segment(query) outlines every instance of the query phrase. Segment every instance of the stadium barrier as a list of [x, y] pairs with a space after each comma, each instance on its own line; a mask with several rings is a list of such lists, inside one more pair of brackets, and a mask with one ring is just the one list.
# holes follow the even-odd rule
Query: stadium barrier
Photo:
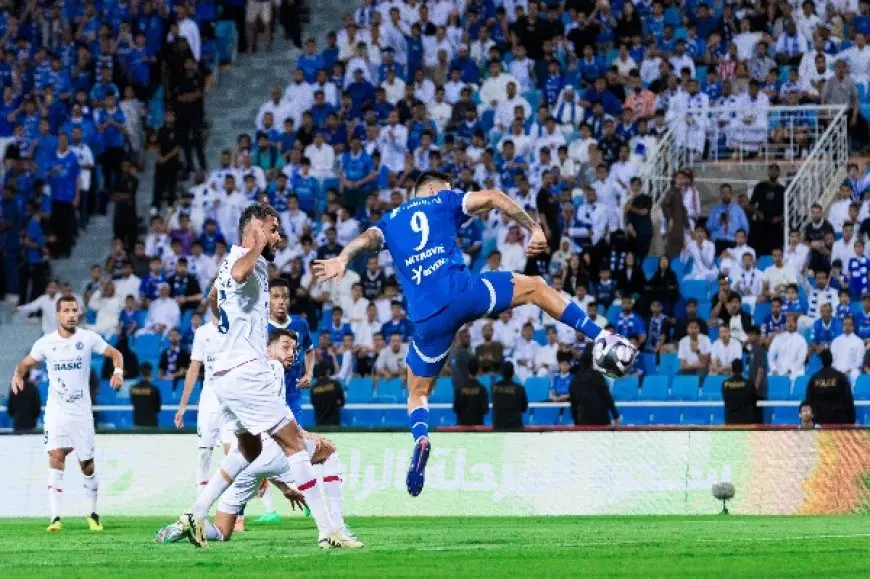
[[[376, 516], [431, 515], [483, 516], [548, 515], [704, 515], [718, 513], [722, 506], [711, 496], [712, 484], [727, 481], [736, 486], [736, 496], [728, 507], [735, 514], [796, 515], [870, 513], [870, 432], [859, 429], [835, 430], [716, 430], [507, 433], [439, 433], [435, 436], [425, 492], [414, 500], [406, 494], [404, 480], [412, 441], [407, 433], [332, 433], [344, 463], [345, 509], [349, 515]], [[101, 514], [176, 516], [191, 503], [195, 493], [196, 436], [119, 434], [97, 436], [97, 468], [101, 481]], [[46, 460], [41, 436], [0, 436], [0, 460], [4, 467], [5, 492], [0, 495], [0, 516], [46, 516]], [[70, 460], [65, 481], [64, 508], [67, 513], [85, 512], [86, 501], [76, 463]], [[254, 500], [249, 513], [260, 512], [259, 501]]]

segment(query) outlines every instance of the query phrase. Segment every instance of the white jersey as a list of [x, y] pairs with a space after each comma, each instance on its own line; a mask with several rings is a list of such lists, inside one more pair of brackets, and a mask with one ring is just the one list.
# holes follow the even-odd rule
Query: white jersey
[[282, 364], [276, 360], [269, 360], [270, 369], [273, 375], [275, 389], [281, 399], [286, 399], [285, 370]]
[[202, 363], [204, 370], [204, 378], [200, 400], [200, 406], [212, 402], [216, 405], [216, 399], [211, 385], [214, 367], [222, 337], [216, 325], [210, 322], [200, 326], [195, 332], [190, 359]]
[[259, 257], [253, 272], [242, 283], [238, 283], [232, 278], [231, 271], [234, 264], [250, 250], [246, 248], [234, 245], [220, 266], [215, 283], [219, 312], [218, 332], [223, 336], [213, 368], [213, 372], [225, 372], [250, 361], [259, 360], [265, 365], [268, 361], [266, 352], [269, 298], [267, 263], [263, 256]]
[[58, 331], [47, 334], [35, 342], [30, 352], [30, 356], [40, 362], [45, 362], [49, 381], [48, 398], [45, 415], [46, 421], [62, 418], [74, 420], [92, 420], [92, 406], [89, 383], [92, 354], [103, 355], [108, 345], [100, 335], [90, 330], [78, 328], [69, 338], [62, 338]]

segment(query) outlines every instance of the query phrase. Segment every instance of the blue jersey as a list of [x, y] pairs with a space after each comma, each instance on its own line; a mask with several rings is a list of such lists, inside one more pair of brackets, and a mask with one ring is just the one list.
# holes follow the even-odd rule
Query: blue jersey
[[284, 329], [294, 332], [297, 337], [296, 357], [293, 366], [284, 371], [286, 402], [293, 408], [301, 397], [296, 383], [305, 374], [305, 354], [313, 349], [309, 326], [306, 320], [297, 316], [289, 315], [287, 321], [282, 324], [270, 319], [266, 330], [270, 332], [275, 329]]
[[826, 325], [822, 319], [815, 320], [811, 329], [810, 343], [815, 344], [822, 344], [828, 347], [835, 338], [842, 333], [841, 322], [833, 317], [830, 322]]
[[855, 332], [862, 340], [870, 339], [870, 311], [866, 312], [862, 310], [855, 314], [854, 319], [856, 328]]
[[564, 396], [569, 394], [570, 385], [573, 377], [569, 372], [565, 374], [556, 374], [553, 378], [552, 389], [557, 396]]
[[410, 321], [417, 322], [432, 317], [461, 295], [471, 281], [471, 272], [465, 265], [462, 252], [457, 243], [457, 233], [463, 223], [470, 217], [464, 210], [466, 193], [453, 190], [443, 190], [433, 196], [411, 199], [385, 215], [374, 227], [381, 232], [385, 247], [389, 250], [393, 258], [397, 276], [407, 300]]

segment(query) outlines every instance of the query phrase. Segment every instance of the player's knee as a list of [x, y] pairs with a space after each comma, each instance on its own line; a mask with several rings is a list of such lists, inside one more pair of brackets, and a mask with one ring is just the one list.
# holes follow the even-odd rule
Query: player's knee
[[248, 462], [253, 462], [259, 455], [262, 449], [262, 442], [258, 436], [255, 436], [248, 433], [238, 435], [238, 444], [239, 450]]
[[314, 454], [311, 459], [312, 464], [319, 464], [323, 462], [336, 451], [333, 441], [323, 438], [318, 439]]
[[53, 450], [48, 453], [49, 455], [49, 464], [51, 468], [58, 470], [64, 470], [65, 466], [65, 462], [66, 454], [62, 451], [57, 450]]
[[88, 459], [90, 460], [81, 461], [80, 465], [82, 473], [86, 476], [90, 476], [94, 474], [95, 468], [95, 463], [93, 459]]

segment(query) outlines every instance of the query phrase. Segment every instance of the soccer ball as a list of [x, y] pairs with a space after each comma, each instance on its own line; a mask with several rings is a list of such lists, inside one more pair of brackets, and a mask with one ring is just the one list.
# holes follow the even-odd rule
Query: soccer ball
[[636, 347], [625, 338], [614, 334], [604, 333], [595, 340], [593, 348], [593, 360], [597, 370], [609, 377], [620, 378], [630, 374], [633, 370], [638, 352]]

